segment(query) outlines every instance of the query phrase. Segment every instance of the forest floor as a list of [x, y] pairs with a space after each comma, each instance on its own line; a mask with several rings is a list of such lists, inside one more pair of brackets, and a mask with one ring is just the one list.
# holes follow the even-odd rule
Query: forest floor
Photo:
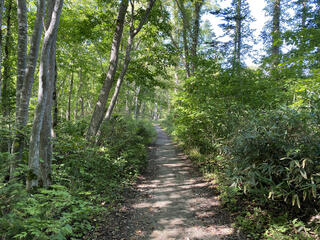
[[203, 180], [200, 173], [194, 167], [191, 162], [180, 152], [167, 135], [160, 127], [156, 125], [157, 135], [157, 139], [155, 145], [150, 149], [149, 164], [145, 174], [139, 180], [135, 187], [125, 192], [125, 199], [120, 208], [110, 213], [106, 221], [99, 229], [95, 239], [144, 240], [142, 239], [170, 240], [174, 239], [189, 240], [236, 239], [243, 239], [231, 225], [232, 221], [227, 211], [222, 207], [218, 198], [218, 193], [213, 185]]

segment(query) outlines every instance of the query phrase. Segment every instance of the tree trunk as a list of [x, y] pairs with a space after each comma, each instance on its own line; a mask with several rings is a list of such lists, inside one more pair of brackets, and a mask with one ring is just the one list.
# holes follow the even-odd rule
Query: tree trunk
[[4, 48], [5, 56], [4, 54], [3, 69], [4, 67], [3, 71], [2, 92], [1, 97], [2, 97], [1, 101], [2, 101], [3, 112], [3, 116], [6, 117], [9, 115], [10, 110], [9, 97], [8, 88], [11, 71], [12, 66], [11, 66], [10, 62], [11, 46], [12, 41], [11, 36], [12, 38], [11, 29], [11, 16], [13, 0], [9, 0], [7, 8], [6, 30], [5, 44]]
[[94, 137], [97, 134], [106, 111], [105, 108], [112, 85], [117, 68], [119, 51], [124, 25], [126, 12], [128, 7], [128, 0], [122, 0], [120, 7], [114, 35], [112, 45], [110, 56], [110, 60], [109, 67], [106, 78], [104, 82], [97, 101], [90, 123], [87, 135], [88, 138]]
[[134, 37], [138, 34], [147, 20], [151, 10], [155, 2], [155, 0], [150, 0], [144, 16], [138, 27], [135, 29], [133, 29], [134, 19], [134, 5], [132, 2], [131, 7], [131, 12], [132, 10], [131, 19], [130, 32], [126, 48], [126, 52], [125, 57], [124, 64], [119, 77], [117, 81], [115, 90], [108, 108], [106, 114], [103, 121], [107, 122], [111, 117], [112, 112], [116, 103], [121, 87], [123, 81], [129, 65], [130, 61], [130, 54], [132, 49]]
[[70, 121], [71, 119], [71, 100], [73, 88], [74, 76], [73, 72], [72, 71], [71, 76], [69, 89], [68, 100], [68, 105], [67, 116], [67, 120]]
[[[3, 37], [2, 31], [2, 27], [0, 27], [0, 98], [1, 100], [1, 95], [2, 79], [2, 35]], [[0, 26], [2, 26], [2, 20], [4, 5], [4, 0], [0, 0]]]
[[[17, 55], [17, 72], [16, 93], [16, 106], [20, 106], [20, 102], [23, 84], [25, 77], [27, 62], [27, 36], [28, 38], [27, 31], [27, 7], [26, 0], [17, 0], [18, 24], [18, 43], [17, 50], [18, 48]], [[16, 116], [18, 116], [19, 107], [17, 108], [16, 109]]]
[[135, 103], [134, 114], [134, 118], [137, 119], [138, 115], [138, 102], [139, 104], [138, 100], [139, 100], [140, 87], [138, 86], [136, 90]]
[[273, 11], [272, 30], [272, 48], [271, 48], [273, 64], [273, 68], [275, 68], [279, 65], [280, 61], [280, 26], [281, 6], [281, 0], [273, 0]]
[[45, 112], [44, 114], [44, 118], [40, 135], [40, 159], [44, 160], [40, 163], [41, 176], [42, 184], [39, 185], [46, 187], [50, 186], [52, 181], [51, 176], [52, 155], [53, 149], [52, 141], [53, 135], [52, 112], [53, 95], [54, 87], [54, 83], [56, 75], [55, 67], [56, 63], [56, 37], [55, 35], [51, 48], [50, 53], [48, 79], [48, 94]]
[[31, 44], [28, 56], [28, 60], [24, 78], [22, 80], [22, 85], [21, 89], [17, 89], [16, 96], [20, 98], [19, 102], [17, 99], [16, 108], [16, 128], [15, 139], [13, 145], [13, 153], [16, 154], [15, 160], [12, 164], [11, 169], [11, 176], [13, 176], [17, 163], [21, 162], [23, 150], [25, 138], [24, 129], [27, 124], [28, 120], [28, 116], [29, 104], [31, 96], [35, 70], [36, 68], [38, 57], [43, 26], [42, 22], [45, 14], [46, 2], [45, 0], [39, 0], [38, 2], [36, 20], [35, 20]]
[[[130, 105], [129, 101], [130, 103], [130, 93], [129, 89], [127, 89], [126, 94], [126, 99], [125, 110], [127, 114], [127, 115], [131, 115], [131, 110]], [[129, 87], [129, 84], [126, 86]]]
[[57, 129], [56, 128], [58, 124], [58, 106], [57, 85], [57, 66], [56, 62], [54, 63], [55, 67], [55, 74], [54, 78], [53, 95], [53, 129]]
[[63, 4], [63, 0], [51, 0], [52, 3], [54, 3], [54, 8], [51, 14], [46, 17], [51, 19], [49, 26], [46, 31], [44, 36], [40, 60], [39, 75], [39, 80], [38, 101], [36, 109], [35, 116], [31, 133], [29, 153], [29, 161], [28, 165], [29, 169], [27, 179], [27, 189], [29, 190], [35, 187], [39, 187], [39, 180], [41, 179], [40, 160], [40, 135], [42, 127], [44, 120], [45, 113], [47, 105], [47, 99], [49, 94], [50, 88], [49, 69], [50, 57], [50, 53], [52, 49], [52, 45], [54, 42], [58, 27]]
[[184, 61], [186, 73], [186, 77], [188, 78], [191, 76], [190, 72], [189, 53], [188, 33], [189, 27], [188, 19], [187, 18], [183, 0], [176, 0], [176, 2], [182, 16], [183, 30], [183, 40], [184, 54], [185, 56]]
[[[79, 79], [79, 81], [77, 94], [76, 111], [75, 118], [78, 119], [78, 116], [80, 110], [81, 112], [82, 92], [82, 85], [83, 87], [82, 78], [83, 80], [82, 76], [82, 72], [83, 71], [79, 70], [79, 75], [78, 73]], [[81, 113], [80, 114], [82, 117]]]
[[200, 14], [203, 3], [203, 0], [199, 1], [195, 1], [194, 6], [194, 22], [193, 29], [192, 44], [191, 55], [193, 59], [192, 60], [192, 71], [194, 72], [196, 68], [195, 65], [195, 63], [197, 55], [197, 50], [199, 39], [200, 20]]
[[235, 34], [235, 38], [234, 45], [235, 43], [234, 56], [234, 69], [236, 69], [240, 66], [241, 42], [241, 22], [241, 10], [242, 0], [237, 0], [236, 11], [236, 25]]
[[306, 21], [308, 13], [307, 2], [307, 0], [300, 0], [300, 3], [302, 7], [301, 23], [301, 28], [304, 29], [306, 28]]
[[189, 56], [189, 46], [188, 41], [187, 26], [185, 18], [183, 18], [183, 41], [185, 57], [184, 61], [186, 70], [186, 76], [188, 79], [191, 75], [190, 73]]

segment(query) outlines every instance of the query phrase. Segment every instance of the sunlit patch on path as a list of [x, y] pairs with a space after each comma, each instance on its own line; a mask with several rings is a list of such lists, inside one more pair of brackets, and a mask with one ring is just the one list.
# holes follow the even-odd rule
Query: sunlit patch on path
[[123, 211], [118, 212], [111, 214], [111, 220], [105, 228], [103, 236], [96, 239], [162, 240], [171, 240], [175, 239], [188, 240], [242, 239], [231, 226], [231, 222], [228, 214], [222, 208], [216, 192], [209, 183], [205, 182], [196, 170], [192, 167], [192, 163], [181, 153], [177, 153], [176, 148], [167, 135], [157, 126], [155, 126], [158, 134], [156, 143], [149, 160], [149, 166], [145, 175], [136, 187], [133, 193], [129, 193], [128, 198], [124, 204]]
[[156, 125], [158, 136], [156, 143], [156, 152], [153, 158], [154, 171], [150, 178], [146, 180], [137, 187], [146, 192], [151, 197], [139, 199], [141, 200], [131, 206], [135, 209], [144, 212], [143, 216], [146, 225], [129, 239], [153, 239], [157, 240], [180, 239], [188, 239], [192, 240], [201, 239], [240, 239], [230, 225], [230, 219], [221, 208], [219, 201], [211, 189], [208, 188], [208, 184], [201, 179], [192, 169], [192, 164], [181, 154], [176, 154], [175, 146], [164, 132]]

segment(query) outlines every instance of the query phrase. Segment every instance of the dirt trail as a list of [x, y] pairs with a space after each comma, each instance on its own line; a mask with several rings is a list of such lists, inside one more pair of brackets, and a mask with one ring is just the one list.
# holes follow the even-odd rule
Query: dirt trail
[[141, 181], [137, 186], [137, 190], [113, 220], [114, 225], [114, 229], [110, 230], [99, 239], [105, 239], [168, 240], [176, 239], [187, 240], [236, 239], [242, 239], [234, 230], [230, 225], [230, 219], [228, 215], [221, 207], [215, 189], [211, 187], [207, 182], [203, 181], [200, 175], [194, 170], [190, 161], [186, 159], [183, 154], [176, 152], [176, 148], [167, 135], [157, 126], [155, 126], [158, 134], [154, 153], [150, 160], [146, 178]]

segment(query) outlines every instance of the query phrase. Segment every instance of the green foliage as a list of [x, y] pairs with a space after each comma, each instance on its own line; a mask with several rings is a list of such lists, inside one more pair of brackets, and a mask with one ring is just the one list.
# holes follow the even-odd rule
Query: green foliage
[[235, 184], [239, 186], [246, 192], [256, 194], [261, 198], [284, 201], [300, 208], [304, 204], [308, 205], [319, 204], [320, 197], [319, 193], [320, 173], [320, 137], [317, 128], [318, 123], [314, 123], [314, 117], [307, 112], [300, 112], [286, 108], [278, 110], [268, 111], [253, 116], [245, 121], [237, 134], [232, 140], [230, 144], [231, 164], [230, 174]]
[[[174, 134], [178, 136], [186, 144], [190, 146], [198, 146], [201, 153], [213, 151], [222, 139], [225, 139], [238, 129], [238, 120], [241, 115], [245, 114], [247, 109], [254, 109], [269, 108], [277, 105], [287, 97], [283, 94], [278, 94], [279, 87], [278, 83], [263, 76], [261, 72], [243, 69], [241, 74], [236, 75], [230, 70], [222, 70], [215, 61], [207, 60], [202, 60], [200, 69], [195, 76], [186, 80], [183, 89], [175, 99], [175, 109], [174, 116], [175, 130]], [[273, 101], [267, 101], [273, 99]]]
[[[312, 77], [301, 79], [288, 78], [284, 81], [276, 81], [259, 70], [242, 69], [236, 73], [232, 70], [222, 70], [215, 61], [198, 59], [199, 63], [199, 69], [192, 77], [185, 80], [173, 103], [175, 109], [169, 113], [167, 118], [161, 122], [183, 147], [185, 151], [206, 176], [214, 179], [221, 193], [221, 201], [231, 210], [237, 214], [236, 225], [244, 231], [250, 239], [311, 239], [318, 233], [319, 229], [305, 220], [317, 212], [320, 201], [319, 187], [320, 183], [320, 136], [319, 127], [320, 122], [318, 88], [318, 74], [314, 70]], [[288, 73], [281, 71], [282, 77]]]
[[[9, 239], [43, 240], [50, 239], [83, 239], [84, 235], [94, 228], [98, 218], [110, 208], [121, 198], [121, 194], [126, 186], [131, 183], [146, 165], [146, 146], [154, 140], [155, 131], [150, 122], [141, 120], [137, 121], [118, 115], [111, 120], [108, 126], [102, 133], [104, 137], [100, 144], [96, 146], [88, 142], [84, 136], [88, 122], [84, 120], [73, 122], [62, 122], [56, 133], [59, 137], [54, 143], [55, 148], [52, 173], [54, 185], [47, 189], [39, 189], [31, 193], [27, 192], [19, 179], [8, 182], [8, 165], [12, 155], [5, 153], [0, 153], [1, 161], [0, 180], [0, 238]], [[18, 168], [19, 173], [24, 173], [26, 168], [24, 164]]]
[[52, 239], [67, 239], [72, 236], [75, 239], [81, 239], [81, 236], [92, 228], [90, 223], [95, 215], [106, 209], [96, 206], [93, 203], [71, 195], [69, 191], [66, 187], [59, 185], [54, 185], [47, 189], [40, 189], [39, 192], [33, 194], [27, 193], [24, 186], [20, 184], [10, 184], [1, 187], [1, 205], [0, 230], [2, 238], [13, 239], [37, 239], [41, 240]]

